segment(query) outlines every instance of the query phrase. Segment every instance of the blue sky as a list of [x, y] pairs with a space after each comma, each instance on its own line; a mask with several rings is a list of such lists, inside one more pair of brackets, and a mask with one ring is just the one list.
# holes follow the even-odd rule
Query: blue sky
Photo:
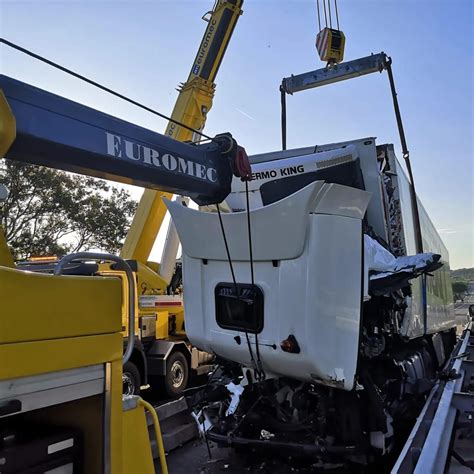
[[[448, 247], [453, 268], [474, 266], [474, 145], [473, 96], [474, 0], [421, 1], [409, 0], [338, 0], [340, 24], [346, 35], [346, 59], [352, 59], [383, 50], [391, 56], [419, 196]], [[1, 35], [166, 113], [170, 113], [177, 95], [176, 85], [186, 79], [205, 27], [200, 18], [213, 4], [212, 0], [45, 1], [0, 0], [0, 21]], [[205, 128], [209, 134], [230, 130], [251, 154], [280, 148], [280, 108], [278, 87], [283, 77], [321, 67], [314, 45], [317, 30], [316, 1], [245, 0], [244, 9], [218, 75], [216, 97]], [[294, 147], [377, 135], [379, 143], [392, 142], [400, 150], [386, 75], [374, 75], [298, 94], [288, 99], [288, 147]], [[2, 48], [0, 70], [6, 74], [152, 129], [164, 130], [165, 122], [33, 60]], [[153, 253], [159, 255], [160, 238]], [[137, 198], [141, 190], [133, 190]]]

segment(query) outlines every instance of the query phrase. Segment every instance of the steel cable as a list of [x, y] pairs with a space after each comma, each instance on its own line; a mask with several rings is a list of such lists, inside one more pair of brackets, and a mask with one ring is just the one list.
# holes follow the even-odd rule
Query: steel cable
[[328, 12], [330, 28], [332, 29], [332, 21], [331, 6], [330, 4], [331, 0], [328, 0]]
[[[240, 301], [240, 296], [235, 275], [234, 269], [231, 257], [227, 239], [220, 210], [219, 205], [216, 204], [217, 211], [219, 219], [221, 231], [222, 233], [225, 247], [227, 258], [231, 272], [236, 298]], [[258, 369], [253, 352], [251, 345], [249, 336], [246, 328], [244, 325], [244, 330], [247, 344], [251, 360], [252, 366], [257, 374]]]
[[325, 25], [327, 28], [328, 24], [327, 17], [326, 4], [326, 0], [323, 0], [323, 5], [325, 20]]
[[[247, 212], [247, 222], [248, 232], [249, 252], [250, 266], [251, 276], [251, 282], [253, 288], [255, 285], [254, 275], [253, 254], [252, 244], [251, 227], [250, 211], [249, 196], [248, 181], [245, 181], [246, 202]], [[255, 340], [257, 359], [257, 364], [258, 372], [256, 372], [257, 378], [261, 381], [265, 379], [265, 373], [262, 367], [257, 332], [255, 332]]]
[[319, 0], [317, 0], [317, 13], [318, 19], [319, 31], [321, 31], [321, 24], [320, 13], [320, 9]]
[[76, 72], [35, 53], [3, 38], [0, 38], [0, 42], [11, 48], [23, 53], [55, 68], [102, 90], [106, 92], [130, 103], [151, 113], [160, 117], [201, 136], [212, 141], [216, 142], [215, 138], [209, 136], [200, 131], [189, 126], [164, 114], [128, 97], [105, 86]]
[[337, 29], [340, 30], [339, 24], [338, 9], [337, 4], [337, 0], [334, 0], [335, 4], [336, 21], [337, 23]]

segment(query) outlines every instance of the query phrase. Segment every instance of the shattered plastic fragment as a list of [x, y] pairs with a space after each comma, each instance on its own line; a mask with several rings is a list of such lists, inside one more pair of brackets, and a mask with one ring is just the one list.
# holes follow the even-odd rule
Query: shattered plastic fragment
[[240, 400], [240, 397], [244, 390], [244, 387], [241, 385], [237, 385], [232, 382], [225, 386], [230, 393], [231, 395], [231, 401], [226, 413], [227, 416], [232, 415], [235, 411], [236, 410]]
[[364, 255], [366, 268], [369, 273], [371, 281], [388, 277], [398, 273], [413, 273], [415, 277], [421, 272], [431, 270], [438, 261], [440, 256], [433, 253], [424, 253], [408, 256], [396, 257], [374, 239], [365, 234], [364, 237]]
[[275, 437], [275, 434], [272, 433], [264, 429], [262, 429], [260, 434], [260, 438], [264, 440], [269, 440]]
[[191, 414], [195, 420], [199, 431], [200, 437], [206, 436], [205, 435], [205, 433], [212, 427], [212, 423], [211, 422], [208, 418], [205, 412], [206, 411], [201, 410], [197, 413], [191, 411]]
[[335, 373], [335, 377], [336, 381], [344, 381], [344, 370], [341, 368], [336, 368], [334, 369]]

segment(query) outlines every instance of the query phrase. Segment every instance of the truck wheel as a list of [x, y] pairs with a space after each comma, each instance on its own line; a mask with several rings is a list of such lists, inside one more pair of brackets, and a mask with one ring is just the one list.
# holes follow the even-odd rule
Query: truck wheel
[[164, 389], [169, 396], [174, 398], [179, 396], [187, 386], [189, 374], [189, 367], [188, 362], [184, 354], [178, 351], [176, 351], [169, 356], [166, 362], [166, 374], [163, 378]]
[[136, 365], [132, 362], [128, 361], [123, 368], [122, 377], [123, 395], [138, 395], [140, 392], [141, 380], [140, 373]]

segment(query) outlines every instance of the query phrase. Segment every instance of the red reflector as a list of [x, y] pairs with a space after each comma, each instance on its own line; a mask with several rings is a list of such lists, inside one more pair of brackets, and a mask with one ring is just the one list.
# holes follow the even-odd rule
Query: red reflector
[[242, 181], [252, 181], [252, 175], [250, 163], [246, 152], [244, 148], [238, 145], [235, 158], [235, 167], [236, 175], [241, 178]]
[[286, 352], [291, 353], [300, 353], [300, 348], [298, 343], [294, 335], [289, 335], [287, 339], [283, 340], [280, 345], [281, 349]]

